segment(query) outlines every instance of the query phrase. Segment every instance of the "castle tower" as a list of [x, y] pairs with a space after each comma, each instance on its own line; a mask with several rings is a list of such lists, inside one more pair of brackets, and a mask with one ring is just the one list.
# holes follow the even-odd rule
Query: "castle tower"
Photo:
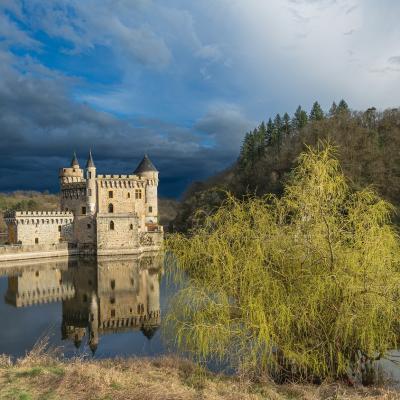
[[145, 193], [145, 223], [148, 225], [157, 224], [158, 220], [158, 202], [157, 198], [158, 184], [158, 172], [154, 165], [146, 154], [133, 173], [146, 180]]
[[91, 150], [90, 149], [88, 159], [86, 165], [86, 178], [87, 200], [87, 213], [93, 216], [96, 212], [96, 199], [97, 195], [96, 190], [96, 168], [92, 156]]
[[71, 161], [70, 167], [65, 168], [61, 168], [59, 171], [59, 177], [60, 183], [61, 189], [65, 183], [66, 184], [76, 182], [81, 182], [83, 179], [83, 170], [81, 169], [75, 152], [74, 151], [73, 156], [73, 157]]

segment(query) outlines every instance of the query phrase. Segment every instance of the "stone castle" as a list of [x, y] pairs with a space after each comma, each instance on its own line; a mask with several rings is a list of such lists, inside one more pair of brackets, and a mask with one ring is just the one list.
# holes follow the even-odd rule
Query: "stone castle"
[[96, 254], [101, 255], [124, 254], [134, 254], [149, 250], [160, 250], [164, 233], [162, 227], [158, 222], [158, 200], [157, 196], [158, 180], [158, 171], [146, 154], [133, 173], [125, 176], [121, 174], [103, 175], [97, 174], [94, 161], [90, 150], [85, 169], [81, 168], [75, 153], [69, 167], [59, 169], [60, 193], [60, 211], [48, 212], [11, 211], [4, 214], [8, 230], [8, 242], [12, 245], [18, 245], [32, 252], [41, 250], [59, 255], [65, 255], [64, 249], [67, 245], [70, 254]]

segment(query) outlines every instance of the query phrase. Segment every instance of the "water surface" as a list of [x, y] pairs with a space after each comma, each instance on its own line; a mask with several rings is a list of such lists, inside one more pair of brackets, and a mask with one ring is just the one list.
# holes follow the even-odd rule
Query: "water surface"
[[17, 358], [25, 355], [41, 337], [48, 336], [50, 345], [60, 347], [66, 357], [84, 354], [93, 355], [99, 358], [119, 356], [152, 356], [162, 354], [166, 351], [161, 340], [159, 328], [168, 293], [167, 286], [163, 275], [162, 260], [156, 255], [137, 257], [117, 257], [57, 259], [8, 264], [0, 270], [0, 317], [1, 324], [0, 335], [0, 354], [5, 353]]

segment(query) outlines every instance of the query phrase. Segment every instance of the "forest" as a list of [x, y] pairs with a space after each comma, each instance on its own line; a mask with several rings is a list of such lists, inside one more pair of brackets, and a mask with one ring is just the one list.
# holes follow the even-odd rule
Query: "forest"
[[352, 111], [344, 99], [337, 104], [334, 102], [328, 111], [324, 111], [317, 101], [313, 104], [312, 109], [308, 112], [299, 106], [291, 117], [286, 111], [283, 116], [279, 114], [262, 122], [253, 130], [245, 134], [237, 160], [231, 167], [206, 181], [193, 183], [188, 189], [183, 197], [178, 215], [170, 228], [176, 231], [187, 231], [202, 221], [204, 216], [208, 215], [218, 208], [226, 197], [226, 192], [232, 193], [238, 198], [250, 195], [261, 196], [268, 193], [281, 195], [285, 183], [288, 179], [299, 155], [309, 146], [315, 146], [319, 140], [325, 140], [334, 146], [344, 174], [354, 189], [371, 186], [385, 199], [389, 201], [398, 209], [400, 202], [400, 155], [398, 150], [400, 143], [400, 109], [387, 109], [379, 112], [374, 106], [364, 111]]

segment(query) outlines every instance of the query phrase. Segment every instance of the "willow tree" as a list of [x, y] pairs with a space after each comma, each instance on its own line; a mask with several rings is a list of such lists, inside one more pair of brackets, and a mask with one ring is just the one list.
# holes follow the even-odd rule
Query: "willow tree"
[[315, 149], [310, 148], [301, 155], [281, 197], [250, 198], [240, 201], [231, 196], [213, 215], [206, 217], [204, 225], [198, 227], [188, 236], [174, 234], [166, 241], [177, 276], [184, 276], [184, 284], [173, 299], [165, 325], [169, 335], [181, 350], [199, 360], [219, 360], [241, 370], [267, 372], [276, 377], [315, 379], [338, 378], [355, 371], [361, 360], [375, 360], [386, 356], [389, 350], [398, 347], [400, 314], [399, 299], [399, 242], [391, 221], [392, 206], [382, 199], [370, 188], [354, 192], [344, 176], [330, 144], [321, 144]]

